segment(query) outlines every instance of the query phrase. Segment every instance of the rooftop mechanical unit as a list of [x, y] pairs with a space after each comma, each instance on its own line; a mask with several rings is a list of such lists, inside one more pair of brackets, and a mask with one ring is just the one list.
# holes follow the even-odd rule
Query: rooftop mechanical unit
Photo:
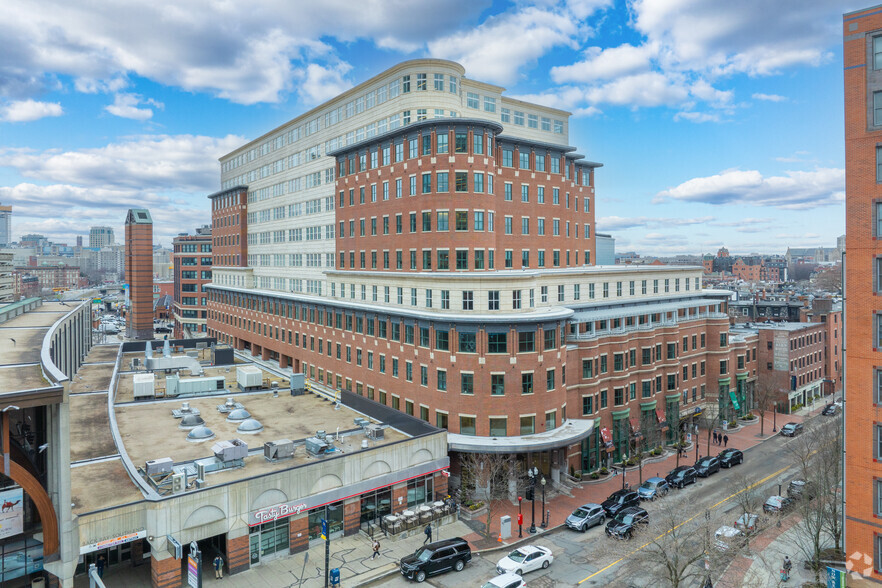
[[244, 405], [236, 401], [232, 398], [227, 398], [224, 404], [217, 405], [218, 411], [223, 414], [227, 414], [235, 410], [240, 409], [244, 409]]
[[153, 373], [138, 373], [133, 375], [133, 396], [135, 400], [155, 397], [155, 378]]
[[264, 456], [267, 461], [274, 461], [290, 458], [294, 456], [295, 449], [293, 441], [288, 439], [281, 439], [264, 443]]
[[166, 396], [192, 396], [212, 394], [225, 389], [225, 378], [222, 376], [214, 376], [198, 378], [181, 379], [176, 375], [171, 375], [166, 377]]
[[384, 438], [384, 428], [380, 425], [374, 424], [370, 424], [365, 427], [365, 436], [370, 439], [377, 440]]
[[181, 408], [177, 409], [172, 409], [172, 413], [174, 418], [182, 418], [188, 415], [200, 415], [199, 408], [191, 407], [188, 402], [182, 402]]
[[258, 368], [250, 365], [237, 367], [237, 384], [241, 390], [253, 390], [262, 388], [263, 382], [263, 372]]
[[147, 475], [150, 476], [158, 474], [164, 474], [171, 473], [173, 464], [173, 460], [167, 457], [146, 461], [145, 470]]
[[239, 460], [243, 460], [248, 455], [248, 447], [246, 443], [238, 438], [231, 440], [218, 442], [212, 445], [212, 451], [218, 459], [224, 462]]
[[370, 421], [366, 419], [359, 417], [354, 419], [354, 423], [355, 425], [363, 428], [368, 425]]
[[310, 437], [305, 440], [305, 446], [307, 453], [311, 456], [315, 457], [327, 454], [331, 449], [325, 441], [315, 437]]
[[294, 396], [303, 395], [305, 392], [305, 374], [301, 373], [293, 373], [290, 380], [291, 391], [291, 395]]
[[234, 356], [232, 347], [224, 344], [216, 344], [211, 349], [211, 360], [213, 365], [226, 365], [234, 363]]

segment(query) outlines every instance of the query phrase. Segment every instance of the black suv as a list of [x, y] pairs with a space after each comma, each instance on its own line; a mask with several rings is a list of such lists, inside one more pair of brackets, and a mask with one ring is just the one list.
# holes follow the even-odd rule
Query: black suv
[[621, 510], [615, 518], [606, 524], [605, 531], [608, 536], [623, 539], [630, 539], [633, 533], [639, 526], [648, 524], [649, 520], [647, 511], [639, 507], [629, 507]]
[[812, 500], [816, 494], [816, 484], [812, 481], [808, 481], [801, 479], [794, 479], [789, 484], [787, 490], [787, 497], [795, 499], [807, 498], [808, 500]]
[[740, 450], [729, 448], [719, 453], [717, 457], [719, 460], [721, 467], [728, 468], [743, 463], [743, 454]]
[[695, 464], [694, 468], [698, 476], [703, 477], [707, 477], [714, 473], [718, 472], [720, 469], [720, 460], [716, 457], [708, 456], [701, 459]]
[[695, 482], [697, 474], [694, 468], [690, 466], [679, 466], [670, 472], [665, 479], [672, 487], [676, 487], [682, 489], [684, 486]]
[[601, 505], [610, 517], [614, 516], [622, 509], [634, 506], [639, 506], [640, 502], [639, 496], [637, 492], [625, 489], [621, 489], [611, 494]]
[[468, 542], [461, 538], [454, 538], [426, 544], [418, 549], [414, 554], [402, 558], [400, 562], [400, 571], [402, 575], [409, 579], [422, 583], [427, 577], [445, 572], [452, 569], [460, 572], [471, 559], [471, 552]]

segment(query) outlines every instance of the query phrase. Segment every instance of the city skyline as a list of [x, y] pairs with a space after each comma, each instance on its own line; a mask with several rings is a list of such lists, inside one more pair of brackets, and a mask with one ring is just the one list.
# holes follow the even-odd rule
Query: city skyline
[[[12, 4], [5, 22], [9, 62], [0, 61], [0, 204], [14, 206], [13, 237], [36, 232], [70, 244], [91, 225], [110, 225], [120, 234], [127, 207], [148, 207], [155, 218], [156, 241], [169, 246], [172, 237], [209, 221], [208, 195], [220, 188], [218, 157], [397, 62], [415, 57], [440, 57], [463, 63], [472, 77], [506, 87], [505, 94], [571, 111], [569, 143], [605, 166], [597, 171], [597, 230], [615, 236], [617, 250], [659, 255], [714, 253], [722, 245], [734, 253], [783, 253], [786, 247], [833, 246], [844, 230], [844, 182], [841, 116], [841, 64], [837, 19], [846, 8], [837, 2], [816, 2], [783, 20], [769, 19], [757, 1], [721, 8], [698, 2], [598, 2], [470, 3], [457, 10], [427, 6], [404, 13], [380, 5], [368, 16], [347, 14], [343, 6], [309, 17], [271, 5], [248, 14], [191, 12], [185, 7], [109, 7], [99, 16], [71, 6], [48, 10], [48, 3]], [[48, 35], [48, 30], [64, 32], [65, 44]]]

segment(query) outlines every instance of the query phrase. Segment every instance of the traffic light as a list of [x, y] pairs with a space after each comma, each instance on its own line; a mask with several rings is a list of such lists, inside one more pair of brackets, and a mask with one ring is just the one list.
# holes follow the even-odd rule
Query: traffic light
[[530, 501], [534, 501], [534, 488], [530, 487], [526, 489], [526, 499]]

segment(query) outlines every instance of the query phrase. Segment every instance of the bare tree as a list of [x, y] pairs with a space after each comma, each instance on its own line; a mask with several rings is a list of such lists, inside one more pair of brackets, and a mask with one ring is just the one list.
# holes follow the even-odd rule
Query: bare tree
[[747, 528], [742, 528], [745, 538], [745, 548], [749, 547], [750, 536], [760, 530], [762, 507], [764, 499], [757, 476], [745, 470], [737, 473], [734, 477], [734, 487], [739, 488], [734, 495], [734, 500], [737, 505], [737, 514], [739, 519], [743, 520], [746, 525], [755, 525], [753, 529]]
[[[708, 577], [719, 576], [741, 547], [735, 542], [722, 549], [718, 546], [715, 533], [724, 522], [720, 511], [696, 511], [688, 505], [688, 497], [679, 498], [666, 498], [650, 514], [650, 523], [635, 530], [632, 541], [619, 541], [609, 538], [600, 550], [602, 555], [618, 558], [627, 552], [630, 564], [625, 571], [632, 585], [665, 586], [675, 588], [698, 585]], [[684, 516], [689, 512], [696, 513], [684, 521]]]
[[703, 410], [703, 419], [707, 427], [707, 446], [706, 455], [711, 455], [711, 446], [712, 434], [715, 428], [719, 425], [721, 416], [719, 408], [718, 402], [711, 402], [706, 404]]
[[460, 458], [462, 477], [461, 491], [465, 498], [475, 501], [483, 501], [486, 506], [485, 535], [489, 537], [491, 521], [502, 505], [501, 501], [508, 498], [509, 488], [509, 482], [515, 479], [515, 461], [507, 454], [489, 454], [461, 453]]
[[760, 419], [761, 430], [759, 435], [764, 436], [764, 418], [767, 411], [772, 408], [778, 397], [779, 389], [770, 382], [758, 380], [755, 389], [755, 397], [756, 411]]

